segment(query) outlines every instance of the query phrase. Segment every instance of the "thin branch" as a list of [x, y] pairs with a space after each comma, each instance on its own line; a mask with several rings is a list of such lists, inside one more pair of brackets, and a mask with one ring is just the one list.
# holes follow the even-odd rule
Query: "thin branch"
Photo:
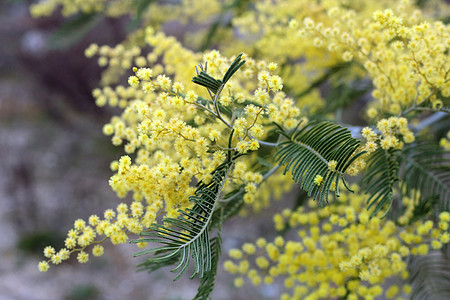
[[425, 128], [438, 121], [448, 115], [447, 113], [443, 112], [437, 112], [435, 113], [423, 120], [417, 125], [412, 128], [414, 132], [419, 132]]
[[[271, 147], [275, 147], [279, 145], [279, 143], [274, 143], [266, 142], [259, 140], [258, 139], [258, 143], [261, 145]], [[252, 137], [251, 135], [250, 137]]]
[[264, 175], [262, 180], [260, 184], [265, 181], [265, 180], [276, 172], [280, 167], [281, 166], [277, 165], [274, 167]]

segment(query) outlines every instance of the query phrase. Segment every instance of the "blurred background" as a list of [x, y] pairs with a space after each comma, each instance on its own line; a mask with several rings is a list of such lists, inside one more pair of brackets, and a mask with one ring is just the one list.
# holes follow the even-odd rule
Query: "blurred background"
[[[131, 245], [114, 246], [105, 242], [105, 255], [81, 265], [72, 259], [50, 269], [47, 273], [38, 273], [37, 263], [44, 259], [42, 251], [45, 246], [52, 245], [57, 249], [61, 247], [68, 229], [72, 228], [75, 218], [85, 218], [94, 213], [101, 215], [106, 208], [114, 207], [120, 202], [108, 186], [108, 179], [112, 174], [108, 164], [122, 154], [121, 149], [112, 146], [108, 137], [102, 135], [102, 127], [115, 111], [96, 108], [90, 91], [98, 85], [101, 71], [95, 60], [85, 58], [84, 49], [91, 43], [114, 45], [122, 41], [126, 34], [121, 19], [102, 19], [87, 31], [68, 34], [57, 30], [65, 22], [59, 13], [47, 18], [31, 19], [28, 8], [32, 1], [2, 0], [0, 4], [0, 233], [0, 300], [105, 299], [191, 299], [197, 290], [198, 282], [183, 278], [178, 282], [172, 283], [173, 274], [166, 269], [150, 274], [135, 272], [135, 267], [139, 260], [131, 256], [137, 249]], [[248, 235], [254, 237], [273, 232], [271, 218], [274, 208], [259, 216], [250, 216], [244, 220], [236, 218], [223, 230], [224, 243], [223, 252], [244, 242], [238, 233], [245, 227]], [[274, 299], [278, 294], [277, 285], [256, 289], [248, 286], [238, 291], [233, 286], [232, 278], [219, 269], [214, 299]]]

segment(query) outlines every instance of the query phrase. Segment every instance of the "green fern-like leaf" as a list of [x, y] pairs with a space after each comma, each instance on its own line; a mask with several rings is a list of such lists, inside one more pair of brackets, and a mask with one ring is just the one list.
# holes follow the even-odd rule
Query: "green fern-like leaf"
[[412, 144], [402, 152], [402, 168], [401, 177], [403, 182], [403, 186], [407, 195], [416, 198], [418, 191], [420, 194], [420, 198], [425, 199], [435, 197], [439, 197], [440, 210], [450, 210], [450, 160], [447, 153], [436, 144], [421, 142], [423, 143]]
[[209, 75], [204, 71], [202, 71], [195, 77], [191, 80], [195, 83], [207, 88], [207, 89], [211, 90], [215, 95], [224, 83], [220, 80], [216, 79]]
[[222, 240], [221, 240], [220, 231], [217, 236], [211, 239], [211, 269], [208, 275], [203, 277], [199, 286], [197, 294], [194, 296], [193, 300], [205, 300], [210, 299], [210, 296], [214, 288], [215, 281], [219, 259], [221, 252], [221, 246]]
[[223, 87], [228, 81], [238, 70], [245, 62], [245, 60], [241, 60], [243, 55], [242, 53], [237, 56], [228, 69], [224, 75], [222, 80], [214, 78], [207, 73], [206, 66], [204, 70], [202, 66], [200, 66], [201, 71], [194, 77], [192, 79], [193, 82], [200, 85], [205, 87], [211, 91], [215, 94], [219, 93]]
[[419, 300], [424, 299], [434, 299], [439, 300], [450, 299], [450, 260], [447, 253], [441, 252], [432, 252], [426, 256], [416, 257], [409, 263], [410, 269], [412, 288], [411, 299], [415, 299]]
[[245, 60], [242, 60], [241, 62], [242, 56], [244, 54], [240, 53], [235, 59], [228, 69], [224, 76], [222, 80], [223, 84], [226, 84], [228, 81], [237, 71], [245, 62]]
[[[364, 153], [354, 154], [360, 143], [357, 139], [353, 138], [347, 129], [329, 122], [312, 122], [299, 130], [294, 130], [290, 135], [283, 130], [279, 131], [289, 140], [281, 142], [274, 158], [279, 165], [285, 165], [284, 174], [291, 170], [294, 181], [301, 185], [301, 188], [308, 192], [308, 196], [313, 196], [322, 206], [324, 199], [328, 204], [328, 196], [333, 184], [336, 195], [339, 196], [339, 180], [341, 180], [348, 189], [344, 176], [346, 170], [357, 157]], [[317, 175], [323, 176], [323, 183], [319, 186], [313, 182], [314, 180]], [[334, 171], [329, 170], [328, 163], [333, 160], [336, 161], [337, 165]]]
[[385, 214], [386, 215], [393, 202], [393, 198], [394, 186], [397, 181], [399, 181], [398, 174], [399, 169], [398, 154], [398, 150], [391, 150], [393, 149], [386, 150], [379, 148], [369, 157], [366, 169], [367, 171], [362, 182], [367, 192], [370, 196], [367, 201], [368, 205], [367, 210], [375, 207], [371, 214], [372, 217], [387, 205], [388, 207]]
[[139, 256], [145, 254], [153, 253], [153, 257], [146, 262], [147, 266], [154, 263], [159, 264], [165, 264], [169, 261], [173, 261], [173, 257], [179, 257], [178, 264], [172, 271], [178, 273], [174, 280], [177, 280], [187, 269], [192, 258], [195, 268], [191, 278], [195, 277], [198, 273], [201, 279], [205, 273], [211, 271], [213, 262], [212, 259], [212, 253], [209, 236], [209, 230], [210, 224], [217, 201], [234, 160], [229, 159], [219, 166], [213, 171], [211, 182], [207, 184], [200, 182], [194, 195], [190, 197], [190, 201], [194, 202], [192, 209], [180, 210], [180, 215], [176, 218], [166, 218], [162, 221], [165, 225], [155, 223], [150, 226], [148, 231], [141, 233], [142, 238], [132, 242], [154, 242], [162, 244], [161, 246], [139, 252], [134, 255]]
[[416, 204], [415, 202], [413, 213], [411, 219], [409, 220], [409, 224], [412, 224], [417, 221], [425, 219], [430, 214], [434, 211], [435, 208], [437, 203], [439, 203], [439, 196], [431, 196], [427, 197], [420, 197], [418, 202]]
[[[146, 271], [150, 273], [160, 269], [167, 266], [173, 265], [178, 262], [180, 256], [176, 255], [166, 260], [161, 260], [157, 262], [149, 260], [137, 265], [137, 271], [139, 272]], [[156, 255], [159, 255], [161, 253], [155, 252]]]

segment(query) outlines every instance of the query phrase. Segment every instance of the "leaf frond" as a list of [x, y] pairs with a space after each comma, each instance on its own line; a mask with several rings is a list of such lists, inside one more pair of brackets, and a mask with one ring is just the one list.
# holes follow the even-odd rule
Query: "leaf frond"
[[138, 252], [134, 256], [138, 256], [151, 253], [152, 257], [140, 265], [145, 269], [151, 270], [171, 263], [178, 262], [176, 267], [171, 271], [178, 273], [174, 280], [177, 280], [187, 269], [191, 262], [193, 262], [194, 270], [191, 279], [197, 275], [202, 279], [206, 273], [210, 274], [214, 261], [213, 255], [217, 249], [211, 249], [212, 245], [216, 247], [214, 243], [210, 243], [209, 232], [212, 218], [218, 198], [221, 192], [229, 171], [235, 160], [231, 159], [218, 166], [212, 173], [212, 180], [208, 183], [200, 182], [197, 186], [195, 193], [188, 199], [195, 203], [191, 209], [181, 210], [178, 218], [167, 218], [163, 219], [164, 225], [154, 223], [150, 226], [148, 231], [141, 233], [142, 238], [132, 241], [133, 243], [144, 242], [156, 242], [162, 244], [160, 246]]
[[440, 210], [450, 210], [450, 164], [449, 153], [444, 151], [438, 144], [426, 143], [415, 143], [406, 148], [402, 153], [402, 167], [401, 178], [403, 182], [403, 187], [407, 195], [416, 198], [420, 192], [420, 198], [423, 199], [438, 197], [439, 201]]
[[438, 300], [443, 299], [450, 299], [450, 260], [448, 256], [448, 253], [435, 251], [425, 256], [414, 257], [412, 261], [409, 263], [410, 269], [412, 288], [411, 299], [434, 299]]
[[228, 69], [224, 76], [222, 80], [223, 84], [226, 84], [228, 81], [246, 61], [244, 60], [241, 61], [243, 53], [240, 53], [235, 59]]
[[[355, 153], [361, 142], [352, 137], [350, 131], [338, 125], [328, 122], [311, 122], [299, 130], [288, 133], [282, 130], [279, 132], [289, 139], [281, 143], [274, 157], [275, 161], [281, 166], [285, 165], [284, 174], [291, 170], [294, 181], [302, 186], [300, 187], [308, 192], [308, 196], [313, 196], [314, 199], [319, 200], [319, 204], [322, 206], [324, 202], [329, 203], [328, 199], [330, 190], [334, 190], [337, 196], [339, 196], [339, 181], [342, 180], [346, 187], [344, 175], [345, 171], [356, 158], [363, 154], [363, 152], [356, 154]], [[336, 161], [336, 167], [333, 171], [329, 169], [328, 164], [332, 160]], [[314, 181], [318, 175], [322, 176], [323, 182], [318, 185]]]
[[368, 210], [374, 207], [371, 216], [375, 215], [387, 205], [388, 207], [384, 216], [386, 215], [393, 201], [394, 184], [399, 181], [398, 174], [399, 169], [398, 154], [398, 150], [385, 150], [379, 147], [375, 152], [370, 155], [366, 169], [367, 170], [362, 182], [367, 194], [372, 195], [367, 199]]
[[150, 261], [148, 260], [144, 262], [137, 265], [137, 271], [139, 272], [146, 271], [150, 273], [160, 269], [161, 268], [171, 265], [175, 264], [179, 259], [178, 255], [169, 258], [165, 260], [161, 260], [157, 262]]
[[208, 89], [212, 91], [213, 93], [217, 93], [217, 92], [222, 85], [222, 81], [214, 78], [203, 71], [201, 71], [198, 75], [198, 76], [193, 77], [192, 81], [195, 83], [207, 88]]
[[229, 80], [239, 69], [246, 61], [242, 59], [242, 53], [240, 53], [231, 64], [224, 75], [222, 80], [215, 78], [206, 73], [206, 68], [204, 69], [200, 64], [200, 73], [197, 69], [197, 76], [193, 77], [192, 80], [195, 83], [207, 88], [215, 94], [219, 93], [223, 87]]
[[221, 252], [221, 245], [222, 241], [221, 236], [219, 231], [217, 237], [212, 238], [210, 242], [211, 256], [211, 269], [208, 275], [203, 277], [202, 279], [196, 295], [194, 296], [193, 300], [205, 300], [210, 299], [210, 296], [214, 288], [215, 281], [219, 259]]

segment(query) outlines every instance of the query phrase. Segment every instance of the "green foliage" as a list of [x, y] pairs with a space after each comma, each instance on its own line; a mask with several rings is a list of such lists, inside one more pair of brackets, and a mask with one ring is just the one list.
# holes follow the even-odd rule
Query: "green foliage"
[[245, 60], [241, 61], [242, 55], [242, 53], [240, 53], [235, 59], [228, 69], [224, 76], [222, 80], [223, 84], [226, 84], [228, 81], [237, 71], [245, 62]]
[[340, 108], [345, 108], [349, 106], [359, 98], [371, 90], [372, 86], [370, 82], [366, 78], [361, 80], [356, 80], [350, 83], [342, 82], [338, 83], [337, 85], [332, 87], [326, 97], [326, 101], [327, 105], [323, 109], [321, 113], [325, 115], [333, 112]]
[[223, 87], [228, 81], [237, 71], [245, 62], [245, 60], [241, 61], [242, 55], [241, 52], [236, 58], [230, 66], [224, 76], [222, 80], [216, 79], [211, 76], [207, 74], [207, 64], [204, 69], [201, 65], [199, 72], [197, 68], [197, 76], [193, 77], [192, 81], [195, 83], [205, 87], [209, 90], [216, 94], [221, 91]]
[[217, 273], [217, 268], [221, 251], [221, 246], [222, 240], [220, 234], [220, 230], [217, 236], [211, 239], [211, 269], [207, 276], [204, 276], [201, 280], [200, 286], [199, 286], [197, 294], [194, 296], [193, 300], [204, 300], [209, 299], [212, 292], [213, 292], [215, 281], [215, 277]]
[[[214, 287], [218, 264], [221, 252], [221, 246], [222, 240], [220, 235], [221, 217], [219, 216], [213, 216], [213, 220], [216, 220], [220, 224], [215, 224], [219, 229], [218, 235], [210, 240], [211, 254], [211, 269], [206, 276], [202, 277], [199, 288], [197, 293], [193, 299], [195, 300], [208, 299], [210, 295], [213, 291]], [[148, 260], [138, 266], [138, 271], [145, 271], [152, 272], [157, 270], [163, 267], [175, 264], [179, 259], [179, 254], [170, 259], [158, 262], [155, 262], [151, 260]], [[221, 210], [216, 210], [216, 212], [224, 211], [224, 209], [219, 209]]]
[[412, 224], [415, 222], [425, 218], [434, 211], [435, 206], [439, 201], [439, 196], [431, 196], [429, 197], [419, 197], [418, 202], [414, 207], [413, 213], [413, 217], [410, 219], [409, 223]]
[[232, 28], [232, 22], [229, 18], [230, 14], [237, 16], [241, 15], [246, 12], [247, 7], [252, 0], [234, 0], [228, 2], [222, 3], [223, 5], [219, 14], [214, 22], [210, 25], [203, 42], [199, 49], [200, 51], [204, 51], [208, 49], [214, 48], [213, 44], [220, 42], [222, 35], [219, 30], [225, 28]]
[[43, 231], [38, 231], [36, 232], [32, 232], [25, 234], [21, 236], [17, 243], [17, 248], [23, 251], [31, 254], [35, 254], [39, 253], [40, 254], [42, 250], [45, 246], [50, 244], [59, 246], [63, 246], [62, 240], [64, 239], [59, 232]]
[[143, 13], [146, 11], [155, 0], [138, 0], [132, 2], [136, 9], [136, 14], [132, 20], [131, 21], [127, 28], [130, 32], [137, 29], [139, 26], [141, 22]]
[[[288, 134], [283, 130], [279, 131], [289, 140], [280, 143], [279, 148], [276, 153], [274, 159], [280, 166], [285, 165], [284, 174], [291, 170], [293, 178], [296, 183], [301, 184], [301, 188], [308, 192], [308, 196], [311, 196], [318, 201], [321, 206], [324, 200], [328, 203], [329, 192], [332, 188], [332, 184], [335, 183], [334, 190], [337, 196], [339, 196], [339, 180], [341, 180], [348, 189], [344, 177], [344, 173], [354, 160], [364, 153], [354, 154], [360, 143], [360, 142], [352, 137], [350, 132], [347, 129], [329, 122], [311, 122], [299, 130], [296, 129]], [[319, 187], [314, 181], [317, 175], [323, 176], [324, 181]], [[335, 171], [329, 170], [328, 163], [333, 160], [336, 161], [337, 165]]]
[[[147, 260], [144, 262], [137, 265], [137, 271], [146, 271], [150, 273], [160, 269], [167, 266], [173, 265], [179, 261], [179, 255], [177, 255], [165, 260], [156, 261], [152, 260]], [[155, 255], [158, 255], [165, 252], [162, 251], [157, 251], [156, 250]]]
[[312, 82], [306, 89], [295, 95], [296, 98], [301, 98], [307, 95], [315, 89], [319, 87], [325, 83], [331, 78], [334, 76], [338, 75], [342, 72], [348, 72], [348, 69], [351, 64], [349, 63], [342, 63], [334, 66], [329, 69], [321, 76]]
[[68, 294], [64, 299], [67, 300], [91, 300], [100, 299], [101, 297], [99, 290], [95, 286], [90, 284], [85, 284], [87, 285], [78, 285], [73, 287]]
[[407, 195], [416, 198], [420, 195], [420, 199], [426, 199], [432, 197], [438, 197], [441, 210], [450, 210], [450, 160], [448, 154], [441, 149], [439, 145], [427, 142], [421, 142], [415, 143], [406, 148], [402, 152], [402, 168], [401, 177], [404, 189]]
[[78, 42], [84, 37], [103, 19], [102, 15], [94, 13], [89, 14], [81, 14], [64, 23], [58, 30], [52, 33], [49, 40], [49, 44], [50, 48], [59, 50], [63, 50], [68, 48], [72, 46]]
[[433, 252], [425, 256], [419, 257], [415, 257], [409, 265], [411, 274], [412, 290], [411, 299], [450, 299], [450, 260], [447, 253], [443, 252]]
[[201, 70], [196, 77], [193, 77], [192, 81], [195, 83], [205, 87], [209, 90], [216, 94], [218, 90], [222, 87], [222, 81], [214, 78], [206, 73], [207, 68], [206, 64], [205, 70]]
[[192, 278], [198, 274], [202, 278], [206, 272], [209, 275], [212, 268], [212, 257], [211, 243], [214, 242], [209, 240], [209, 226], [217, 201], [234, 160], [229, 158], [228, 160], [216, 168], [212, 173], [212, 179], [210, 183], [206, 183], [200, 182], [194, 195], [190, 197], [190, 201], [194, 202], [192, 209], [182, 210], [179, 211], [180, 215], [176, 218], [166, 218], [162, 221], [165, 225], [155, 223], [150, 226], [148, 231], [140, 233], [144, 238], [132, 241], [135, 242], [154, 242], [162, 244], [161, 246], [139, 252], [134, 255], [139, 256], [145, 254], [154, 253], [153, 257], [148, 260], [149, 264], [155, 263], [162, 264], [178, 256], [178, 264], [172, 271], [178, 273], [174, 280], [176, 280], [186, 271], [192, 257], [194, 263], [195, 269], [191, 277]]
[[367, 165], [367, 171], [362, 181], [363, 185], [366, 190], [366, 193], [370, 195], [367, 201], [368, 206], [368, 210], [375, 207], [371, 214], [372, 217], [387, 205], [385, 215], [387, 214], [392, 204], [393, 200], [394, 186], [397, 181], [399, 181], [398, 174], [399, 169], [398, 154], [398, 150], [391, 149], [387, 150], [380, 148], [378, 148], [375, 152], [370, 155]]

